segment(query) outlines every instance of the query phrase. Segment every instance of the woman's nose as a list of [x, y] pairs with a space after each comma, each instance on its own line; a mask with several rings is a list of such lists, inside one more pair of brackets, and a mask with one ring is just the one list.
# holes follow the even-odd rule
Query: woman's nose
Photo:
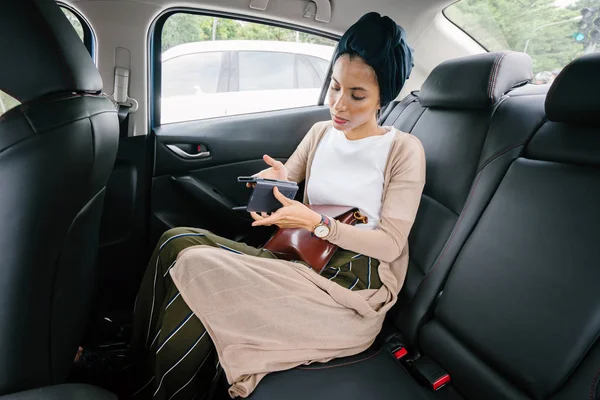
[[346, 111], [347, 108], [346, 103], [344, 100], [344, 96], [339, 96], [336, 100], [334, 104], [334, 110], [341, 111]]

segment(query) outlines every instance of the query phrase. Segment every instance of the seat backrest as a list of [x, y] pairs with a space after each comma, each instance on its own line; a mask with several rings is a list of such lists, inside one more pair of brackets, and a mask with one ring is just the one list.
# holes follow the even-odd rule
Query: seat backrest
[[0, 67], [0, 88], [23, 104], [0, 117], [0, 218], [3, 228], [0, 234], [0, 255], [2, 270], [0, 277], [0, 318], [3, 322], [0, 331], [0, 395], [64, 381], [73, 362], [86, 322], [96, 277], [96, 264], [99, 229], [106, 183], [114, 165], [118, 143], [118, 118], [112, 102], [101, 95], [102, 81], [89, 54], [69, 22], [53, 0], [22, 0], [3, 3], [0, 15], [0, 46], [4, 55]]
[[[600, 54], [590, 54], [574, 61], [561, 72], [548, 92], [545, 107], [547, 119], [526, 146], [523, 154], [512, 163], [455, 261], [436, 307], [433, 320], [424, 325], [419, 334], [420, 347], [450, 373], [454, 387], [469, 399], [595, 399], [598, 394], [598, 377], [600, 373], [600, 264], [598, 258], [600, 211], [600, 99], [595, 95], [600, 89]], [[528, 118], [527, 110], [521, 110], [522, 118]]]
[[[524, 143], [537, 127], [536, 123], [530, 124], [530, 131], [521, 130], [515, 135], [508, 123], [508, 103], [517, 102], [527, 104], [531, 112], [531, 121], [537, 120], [538, 126], [543, 118], [543, 95], [531, 100], [513, 99], [504, 94], [526, 83], [532, 77], [531, 58], [524, 53], [510, 52], [498, 52], [465, 57], [444, 62], [434, 69], [423, 85], [419, 97], [418, 105], [411, 104], [395, 121], [399, 130], [412, 124], [411, 133], [419, 138], [425, 150], [427, 169], [427, 178], [418, 214], [409, 237], [410, 261], [406, 279], [397, 304], [391, 314], [409, 344], [414, 342], [418, 328], [439, 291], [460, 241], [457, 229], [469, 229], [476, 219], [464, 217], [463, 212], [475, 213], [478, 209], [469, 202], [474, 181], [483, 168], [496, 160], [490, 168], [500, 174], [518, 154]], [[480, 187], [478, 195], [491, 194], [493, 187]], [[420, 118], [414, 123], [412, 114], [418, 114]]]

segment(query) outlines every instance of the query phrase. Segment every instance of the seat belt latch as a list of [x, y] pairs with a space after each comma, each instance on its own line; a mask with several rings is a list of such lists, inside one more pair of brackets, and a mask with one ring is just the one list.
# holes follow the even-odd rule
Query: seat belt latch
[[405, 357], [406, 357], [408, 353], [407, 349], [403, 346], [402, 345], [398, 347], [393, 349], [392, 352], [392, 353], [396, 360], [401, 360]]
[[449, 374], [440, 367], [434, 360], [427, 356], [423, 356], [411, 363], [411, 368], [415, 374], [417, 379], [434, 391], [437, 391], [451, 382], [451, 378]]

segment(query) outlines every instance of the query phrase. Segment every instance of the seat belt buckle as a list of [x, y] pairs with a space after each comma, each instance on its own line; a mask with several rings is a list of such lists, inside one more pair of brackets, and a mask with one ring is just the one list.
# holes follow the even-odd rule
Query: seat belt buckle
[[431, 390], [436, 391], [451, 383], [451, 376], [437, 364], [434, 360], [427, 356], [423, 356], [411, 362], [411, 368], [417, 380], [421, 381], [426, 386], [430, 388]]
[[391, 354], [394, 358], [398, 362], [407, 360], [408, 350], [404, 344], [404, 339], [400, 333], [395, 333], [391, 335], [386, 339], [388, 349]]
[[402, 345], [399, 345], [401, 346], [391, 349], [392, 354], [397, 361], [399, 361], [401, 360], [408, 355], [408, 352], [406, 348]]

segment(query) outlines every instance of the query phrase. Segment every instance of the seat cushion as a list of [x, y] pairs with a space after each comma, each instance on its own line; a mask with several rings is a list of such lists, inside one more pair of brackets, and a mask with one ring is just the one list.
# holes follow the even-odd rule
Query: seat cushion
[[419, 385], [405, 369], [395, 361], [386, 350], [369, 350], [355, 356], [342, 358], [324, 364], [318, 363], [286, 371], [269, 374], [261, 381], [256, 390], [249, 398], [253, 400], [270, 400], [275, 399], [298, 400], [330, 400], [334, 399], [355, 400], [375, 399], [382, 400], [426, 400], [430, 399], [453, 400], [462, 399], [451, 386], [444, 387], [435, 393]]

